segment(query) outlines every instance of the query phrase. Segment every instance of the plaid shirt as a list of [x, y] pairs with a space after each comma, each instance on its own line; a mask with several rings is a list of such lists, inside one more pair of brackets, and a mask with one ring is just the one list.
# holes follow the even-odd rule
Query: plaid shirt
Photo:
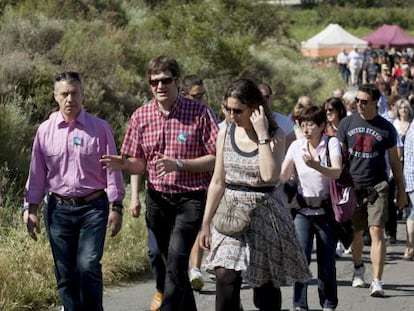
[[404, 145], [404, 159], [403, 172], [405, 184], [405, 191], [410, 192], [414, 191], [414, 122], [411, 122], [405, 138]]
[[159, 108], [157, 102], [153, 100], [137, 109], [132, 115], [121, 149], [121, 153], [128, 156], [139, 158], [145, 158], [147, 162], [146, 166], [148, 185], [149, 189], [167, 193], [179, 193], [207, 189], [211, 176], [210, 172], [199, 173], [184, 171], [173, 171], [160, 178], [156, 178], [156, 162], [158, 158], [154, 152], [158, 152], [172, 158], [183, 159], [192, 159], [211, 154], [215, 154], [218, 129], [214, 116], [208, 106], [197, 101], [178, 96], [169, 114], [165, 115]]

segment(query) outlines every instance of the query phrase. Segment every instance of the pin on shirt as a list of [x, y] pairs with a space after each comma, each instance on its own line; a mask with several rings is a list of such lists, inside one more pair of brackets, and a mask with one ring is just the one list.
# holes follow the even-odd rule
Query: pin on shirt
[[186, 142], [186, 138], [187, 134], [183, 131], [180, 131], [178, 135], [177, 140], [179, 142], [184, 143]]
[[74, 139], [74, 145], [77, 146], [81, 146], [83, 145], [83, 141], [81, 137], [77, 136], [74, 136], [73, 141]]

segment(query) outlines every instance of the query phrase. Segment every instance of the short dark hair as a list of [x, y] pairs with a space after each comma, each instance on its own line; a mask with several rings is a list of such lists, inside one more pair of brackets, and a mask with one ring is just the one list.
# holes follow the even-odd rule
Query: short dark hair
[[372, 101], [378, 101], [381, 96], [381, 94], [379, 90], [375, 84], [364, 84], [359, 87], [358, 91], [369, 94]]
[[66, 71], [56, 74], [55, 78], [55, 82], [66, 81], [70, 82], [75, 81], [81, 83], [81, 79], [79, 74], [78, 72], [70, 71]]
[[184, 77], [182, 83], [182, 91], [187, 92], [194, 86], [196, 85], [203, 86], [204, 84], [203, 80], [198, 76], [196, 75], [188, 75]]
[[180, 77], [181, 71], [180, 73], [180, 68], [176, 60], [172, 58], [170, 58], [162, 55], [152, 59], [148, 64], [147, 69], [147, 74], [149, 78], [152, 74], [156, 74], [167, 71], [170, 71], [173, 77], [178, 78]]
[[298, 118], [299, 124], [300, 124], [304, 122], [311, 121], [320, 126], [324, 123], [326, 124], [326, 115], [321, 107], [317, 106], [313, 105], [315, 106], [310, 106], [305, 108], [300, 114]]

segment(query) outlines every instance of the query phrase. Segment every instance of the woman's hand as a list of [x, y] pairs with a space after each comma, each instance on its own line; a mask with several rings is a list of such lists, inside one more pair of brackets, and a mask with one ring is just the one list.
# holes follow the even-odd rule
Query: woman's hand
[[200, 229], [199, 236], [199, 244], [201, 248], [205, 250], [209, 250], [210, 248], [211, 237], [210, 226], [209, 224], [202, 224], [201, 231]]
[[257, 135], [258, 139], [268, 139], [269, 137], [268, 131], [269, 125], [269, 123], [263, 107], [261, 104], [257, 109], [253, 111], [250, 117], [250, 120], [255, 131]]

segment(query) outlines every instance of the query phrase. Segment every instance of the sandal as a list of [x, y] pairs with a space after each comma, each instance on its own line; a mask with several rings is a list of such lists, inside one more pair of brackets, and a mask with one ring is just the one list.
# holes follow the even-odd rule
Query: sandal
[[402, 260], [409, 261], [413, 261], [414, 259], [414, 251], [413, 249], [410, 253], [410, 251], [406, 249], [405, 253], [402, 257]]

